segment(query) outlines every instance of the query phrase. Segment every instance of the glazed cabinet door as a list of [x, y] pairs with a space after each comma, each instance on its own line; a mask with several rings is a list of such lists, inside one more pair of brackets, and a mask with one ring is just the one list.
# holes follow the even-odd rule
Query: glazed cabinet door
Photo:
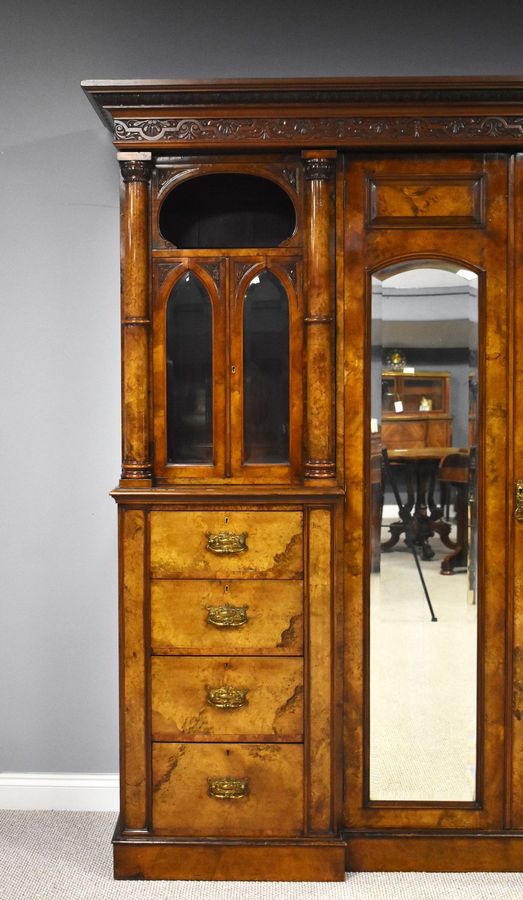
[[267, 163], [172, 162], [159, 159], [153, 172], [151, 229], [153, 301], [153, 365], [154, 473], [158, 483], [219, 482], [233, 478], [240, 483], [299, 483], [302, 469], [303, 419], [303, 305], [302, 301], [304, 210], [301, 161], [289, 159]]
[[[345, 461], [347, 477], [346, 551], [346, 640], [345, 824], [348, 830], [427, 829], [496, 830], [507, 826], [510, 792], [508, 767], [510, 713], [505, 681], [510, 563], [507, 504], [510, 440], [509, 328], [512, 305], [508, 272], [507, 226], [510, 159], [503, 154], [425, 155], [346, 159], [345, 256]], [[435, 379], [443, 376], [448, 393], [445, 431], [435, 428], [444, 405], [434, 392]]]

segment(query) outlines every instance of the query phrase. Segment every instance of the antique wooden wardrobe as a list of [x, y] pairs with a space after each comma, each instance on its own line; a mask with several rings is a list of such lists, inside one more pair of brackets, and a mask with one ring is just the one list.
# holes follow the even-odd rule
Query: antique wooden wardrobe
[[[523, 484], [523, 175], [523, 79], [300, 79], [203, 82], [84, 82], [83, 88], [112, 134], [122, 175], [122, 476], [113, 495], [119, 512], [121, 727], [121, 812], [114, 839], [116, 878], [339, 880], [346, 870], [516, 870], [523, 865]], [[396, 428], [409, 412], [421, 429], [443, 409], [446, 430], [432, 439], [414, 430], [387, 445], [385, 425]], [[430, 617], [423, 583], [436, 613]], [[424, 549], [418, 571], [415, 547]]]

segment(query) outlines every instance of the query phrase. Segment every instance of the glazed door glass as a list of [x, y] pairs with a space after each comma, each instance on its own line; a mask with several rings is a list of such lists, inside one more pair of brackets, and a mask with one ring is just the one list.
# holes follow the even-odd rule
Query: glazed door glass
[[166, 320], [167, 435], [167, 460], [169, 464], [201, 465], [213, 463], [213, 409], [212, 304], [206, 288], [194, 273], [189, 272], [176, 281], [167, 303]]
[[451, 264], [420, 262], [375, 273], [372, 280], [371, 431], [371, 451], [370, 700], [369, 801], [472, 802], [476, 799], [477, 742], [477, 667], [478, 621], [476, 500], [478, 379], [478, 279], [474, 273]]
[[263, 271], [254, 276], [245, 295], [243, 318], [243, 422], [244, 462], [248, 464], [287, 463], [289, 459], [289, 308], [287, 294], [282, 284], [274, 274], [268, 271]]

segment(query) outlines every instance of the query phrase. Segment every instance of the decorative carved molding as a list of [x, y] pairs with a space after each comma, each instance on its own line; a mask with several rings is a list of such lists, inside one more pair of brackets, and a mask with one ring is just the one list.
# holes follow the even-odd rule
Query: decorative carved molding
[[252, 261], [247, 263], [239, 264], [236, 267], [236, 281], [238, 285], [246, 273], [254, 264]]
[[135, 317], [126, 317], [122, 320], [121, 324], [126, 327], [137, 326], [150, 326], [150, 319], [145, 317]]
[[284, 168], [282, 171], [282, 174], [286, 180], [291, 186], [295, 191], [297, 184], [297, 174], [295, 169]]
[[157, 263], [153, 269], [153, 276], [156, 280], [159, 287], [162, 285], [168, 275], [176, 269], [179, 268], [180, 264], [166, 263]]
[[202, 264], [202, 268], [209, 273], [215, 284], [218, 289], [220, 288], [221, 278], [220, 266], [217, 262], [212, 264]]
[[306, 181], [328, 181], [330, 178], [334, 170], [333, 160], [329, 158], [316, 157], [314, 158], [309, 158], [304, 160], [304, 169]]
[[294, 263], [290, 263], [285, 266], [285, 267], [289, 275], [290, 279], [294, 286], [296, 286], [296, 267]]
[[312, 315], [304, 317], [304, 323], [307, 325], [331, 325], [334, 320], [332, 315]]
[[330, 479], [335, 477], [336, 473], [336, 469], [335, 462], [330, 460], [309, 460], [305, 462], [304, 469], [304, 476], [308, 479]]
[[122, 466], [122, 470], [121, 475], [122, 479], [149, 479], [152, 475], [152, 466], [150, 460], [130, 461], [124, 459]]
[[[114, 133], [116, 142], [160, 142], [187, 143], [201, 141], [242, 142], [305, 142], [310, 139], [326, 141], [370, 141], [376, 143], [443, 140], [447, 141], [480, 140], [487, 138], [519, 139], [523, 137], [523, 116], [476, 115], [472, 116], [393, 116], [367, 117], [357, 116], [258, 118], [164, 118], [114, 119]], [[145, 165], [124, 163], [122, 167], [130, 165]]]
[[143, 160], [119, 160], [122, 177], [124, 183], [139, 182], [148, 183], [150, 179], [152, 170], [152, 162]]

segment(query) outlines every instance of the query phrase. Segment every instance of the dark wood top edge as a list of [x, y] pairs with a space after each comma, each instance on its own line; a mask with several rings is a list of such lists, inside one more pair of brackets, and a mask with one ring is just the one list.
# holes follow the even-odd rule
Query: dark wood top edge
[[139, 91], [143, 92], [163, 90], [175, 92], [187, 90], [205, 92], [218, 88], [222, 91], [247, 91], [259, 88], [275, 91], [294, 89], [304, 91], [324, 90], [344, 88], [349, 89], [356, 87], [361, 90], [372, 90], [378, 87], [386, 90], [397, 87], [410, 88], [421, 86], [436, 89], [444, 87], [452, 89], [496, 87], [509, 89], [523, 86], [523, 76], [509, 76], [501, 74], [489, 76], [375, 76], [371, 77], [363, 76], [324, 77], [312, 78], [304, 77], [216, 79], [136, 79], [120, 79], [84, 80], [80, 83], [85, 91], [104, 92], [118, 90], [125, 92]]
[[269, 114], [269, 107], [275, 112], [281, 107], [331, 107], [334, 112], [337, 108], [350, 107], [356, 110], [360, 107], [394, 106], [399, 109], [410, 104], [416, 106], [418, 114], [423, 111], [424, 104], [516, 104], [523, 105], [523, 77], [494, 76], [490, 77], [456, 77], [354, 78], [222, 79], [197, 81], [152, 79], [148, 80], [86, 80], [81, 83], [84, 91], [106, 125], [111, 129], [113, 116], [128, 109], [145, 111], [176, 108], [179, 114], [186, 108], [197, 109], [258, 107], [266, 107], [265, 114]]

